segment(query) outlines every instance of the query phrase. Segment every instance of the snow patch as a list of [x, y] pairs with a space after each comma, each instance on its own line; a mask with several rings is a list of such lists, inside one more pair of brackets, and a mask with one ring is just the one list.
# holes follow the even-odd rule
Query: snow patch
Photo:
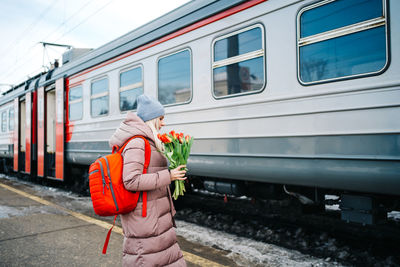
[[259, 242], [246, 238], [233, 235], [203, 227], [190, 223], [178, 220], [176, 221], [177, 227], [176, 232], [179, 235], [190, 241], [199, 243], [206, 246], [210, 246], [218, 247], [226, 251], [231, 251], [228, 256], [241, 266], [269, 266], [271, 267], [280, 266], [342, 266], [337, 263], [328, 262], [322, 259], [318, 259], [301, 253], [297, 251], [283, 248], [270, 244]]
[[40, 206], [18, 207], [13, 207], [0, 205], [0, 219], [5, 219], [13, 217], [19, 217], [34, 214], [68, 214], [64, 212], [59, 210], [58, 210], [53, 207], [49, 206]]

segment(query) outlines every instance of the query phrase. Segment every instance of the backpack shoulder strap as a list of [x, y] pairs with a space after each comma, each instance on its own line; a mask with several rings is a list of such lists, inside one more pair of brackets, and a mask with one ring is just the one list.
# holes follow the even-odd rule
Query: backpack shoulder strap
[[[145, 144], [145, 157], [143, 174], [147, 173], [148, 168], [150, 161], [151, 153], [151, 149], [150, 144], [146, 137], [139, 135], [135, 135], [128, 139], [121, 147], [117, 149], [117, 153], [122, 153], [128, 143], [135, 138], [140, 138], [144, 140]], [[114, 149], [113, 150], [114, 152]]]
[[[144, 165], [143, 174], [146, 174], [148, 170], [148, 167], [150, 162], [151, 152], [151, 148], [149, 142], [145, 137], [141, 136], [139, 137], [144, 140], [145, 144], [145, 160]], [[147, 191], [143, 191], [142, 196], [142, 217], [146, 217], [147, 215]]]
[[[122, 147], [118, 149], [117, 153], [119, 153], [121, 154], [124, 149], [129, 142], [133, 139], [136, 138], [140, 138], [144, 140], [145, 144], [145, 159], [144, 163], [143, 174], [146, 174], [148, 170], [149, 162], [150, 164], [151, 153], [151, 149], [150, 144], [146, 137], [139, 135], [135, 135], [126, 141]], [[142, 198], [143, 203], [142, 210], [142, 217], [146, 217], [147, 215], [147, 191], [143, 191]]]

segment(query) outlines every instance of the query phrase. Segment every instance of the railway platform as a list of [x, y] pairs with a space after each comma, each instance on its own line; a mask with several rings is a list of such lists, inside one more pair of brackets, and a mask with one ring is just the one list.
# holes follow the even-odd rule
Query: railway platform
[[[121, 266], [123, 232], [118, 221], [113, 230], [106, 255], [102, 255], [102, 248], [108, 230], [111, 226], [110, 221], [100, 217], [96, 217], [88, 207], [78, 207], [66, 202], [61, 198], [42, 197], [28, 185], [16, 183], [12, 181], [0, 178], [0, 266]], [[215, 249], [190, 242], [179, 236], [178, 240], [188, 266], [237, 266], [232, 260], [226, 257], [227, 252]]]

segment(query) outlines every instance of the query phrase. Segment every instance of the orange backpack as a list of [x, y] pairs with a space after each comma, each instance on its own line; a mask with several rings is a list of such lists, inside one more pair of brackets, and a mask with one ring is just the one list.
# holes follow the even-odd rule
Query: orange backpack
[[[142, 138], [145, 142], [145, 158], [143, 174], [147, 173], [147, 169], [150, 161], [151, 151], [150, 145], [148, 141], [144, 136], [136, 135], [127, 140], [121, 148], [114, 146], [112, 150], [112, 154], [107, 155], [98, 159], [90, 165], [89, 172], [89, 182], [90, 192], [94, 210], [97, 215], [104, 216], [110, 216], [115, 215], [113, 225], [109, 231], [103, 248], [103, 254], [106, 253], [108, 243], [113, 226], [114, 226], [117, 215], [127, 213], [135, 209], [140, 195], [140, 191], [136, 192], [128, 191], [124, 186], [122, 177], [123, 171], [123, 158], [121, 154], [128, 143], [135, 138]], [[146, 218], [147, 206], [147, 192], [143, 190], [143, 197], [142, 216]]]

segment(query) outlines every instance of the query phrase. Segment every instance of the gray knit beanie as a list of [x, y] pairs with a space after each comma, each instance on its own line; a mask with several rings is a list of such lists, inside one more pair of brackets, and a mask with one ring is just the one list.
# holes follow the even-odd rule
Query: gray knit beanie
[[159, 117], [164, 115], [165, 113], [164, 108], [161, 104], [160, 102], [153, 98], [143, 94], [137, 97], [137, 116], [138, 116], [145, 122]]

